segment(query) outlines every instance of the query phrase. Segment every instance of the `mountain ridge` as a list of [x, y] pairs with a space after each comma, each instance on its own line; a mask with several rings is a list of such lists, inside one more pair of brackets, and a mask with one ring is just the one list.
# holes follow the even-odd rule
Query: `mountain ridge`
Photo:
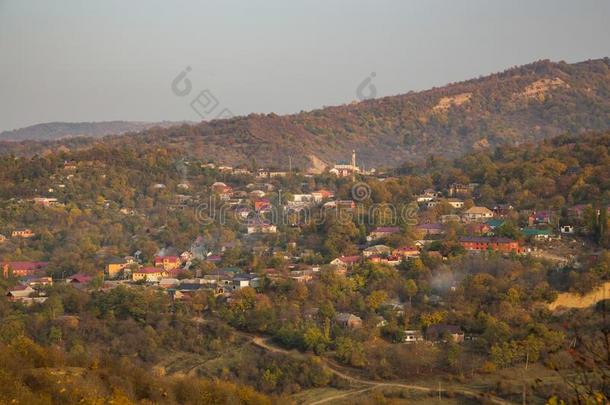
[[60, 140], [65, 138], [84, 137], [91, 137], [96, 138], [105, 136], [145, 130], [157, 126], [165, 128], [170, 126], [183, 124], [182, 120], [179, 122], [165, 121], [157, 122], [135, 121], [115, 120], [111, 121], [75, 122], [58, 121], [41, 123], [15, 129], [0, 132], [0, 141], [47, 141]]
[[[177, 149], [186, 155], [232, 165], [248, 164], [253, 160], [262, 165], [288, 167], [289, 156], [295, 166], [308, 167], [321, 161], [330, 163], [348, 158], [355, 149], [360, 163], [368, 166], [397, 166], [409, 160], [421, 160], [433, 155], [453, 158], [474, 150], [507, 144], [512, 145], [539, 140], [567, 133], [577, 133], [610, 129], [610, 58], [571, 63], [542, 60], [489, 75], [426, 90], [368, 100], [287, 115], [258, 114], [166, 128], [152, 128], [125, 136], [107, 136], [101, 141], [112, 147], [120, 147], [131, 144], [141, 147], [164, 147]], [[70, 147], [69, 142], [52, 142], [41, 145], [31, 141], [26, 147], [30, 153], [60, 146]], [[19, 154], [19, 147], [9, 148], [2, 143], [0, 151]], [[91, 142], [78, 140], [77, 147], [84, 147]]]

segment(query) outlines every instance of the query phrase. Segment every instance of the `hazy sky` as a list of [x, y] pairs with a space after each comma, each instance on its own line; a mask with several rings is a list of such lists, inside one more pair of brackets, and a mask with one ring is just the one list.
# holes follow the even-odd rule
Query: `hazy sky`
[[[206, 88], [219, 102], [214, 114], [226, 108], [238, 115], [254, 112], [288, 113], [349, 102], [357, 98], [356, 89], [373, 71], [378, 96], [420, 90], [482, 75], [539, 59], [574, 61], [610, 56], [610, 0], [578, 0], [532, 1], [452, 0], [392, 1], [326, 0], [160, 1], [146, 0], [98, 1], [0, 0], [0, 131], [48, 121], [159, 120], [200, 120], [189, 104]], [[192, 69], [187, 76], [191, 83], [191, 92], [181, 97], [172, 92], [172, 80], [188, 66]]]

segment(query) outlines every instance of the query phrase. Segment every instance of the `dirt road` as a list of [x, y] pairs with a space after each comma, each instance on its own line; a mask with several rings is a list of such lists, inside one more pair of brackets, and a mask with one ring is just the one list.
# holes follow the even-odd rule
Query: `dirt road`
[[[323, 399], [311, 403], [308, 405], [314, 405], [326, 403], [339, 399], [369, 391], [378, 388], [387, 387], [400, 388], [424, 392], [438, 392], [438, 389], [423, 386], [393, 382], [382, 382], [371, 380], [365, 380], [351, 376], [340, 370], [330, 361], [322, 357], [319, 357], [326, 368], [335, 375], [352, 383], [366, 386], [366, 388], [352, 390], [344, 393], [333, 395]], [[489, 395], [469, 390], [449, 386], [441, 391], [441, 394], [446, 393], [447, 388], [453, 393], [457, 393], [468, 397], [480, 399], [484, 398], [492, 403], [500, 405], [507, 405], [512, 403], [505, 400]], [[259, 347], [271, 352], [289, 354], [290, 352], [284, 349], [268, 343], [268, 340], [261, 336], [247, 334], [252, 339], [252, 343]]]

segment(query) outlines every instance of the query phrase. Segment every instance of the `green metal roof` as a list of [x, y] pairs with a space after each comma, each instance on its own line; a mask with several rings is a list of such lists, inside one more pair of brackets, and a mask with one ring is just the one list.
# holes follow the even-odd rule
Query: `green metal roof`
[[522, 230], [522, 231], [525, 236], [550, 236], [551, 234], [551, 230], [549, 229], [542, 229], [526, 228]]

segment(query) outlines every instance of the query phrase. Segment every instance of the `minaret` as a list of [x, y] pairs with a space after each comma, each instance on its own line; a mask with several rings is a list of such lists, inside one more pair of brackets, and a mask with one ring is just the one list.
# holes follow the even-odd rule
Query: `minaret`
[[356, 154], [355, 150], [352, 150], [352, 163], [351, 161], [352, 169], [352, 182], [355, 182], [356, 166]]

